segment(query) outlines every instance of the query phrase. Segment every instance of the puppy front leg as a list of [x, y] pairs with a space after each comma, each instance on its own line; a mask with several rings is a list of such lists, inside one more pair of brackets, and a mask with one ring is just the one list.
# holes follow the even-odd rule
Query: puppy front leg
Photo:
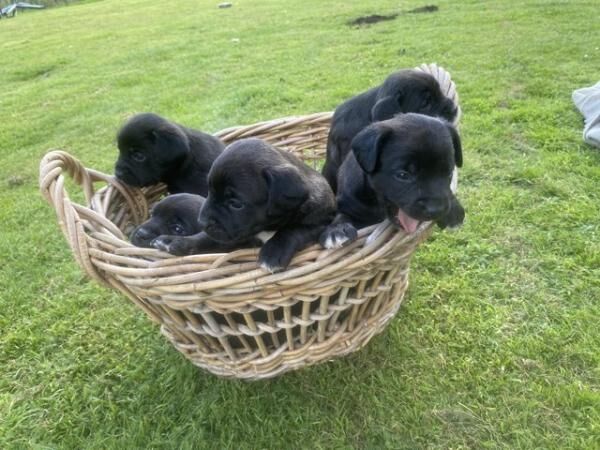
[[304, 226], [278, 230], [273, 237], [266, 242], [262, 247], [260, 251], [258, 260], [262, 268], [272, 273], [285, 270], [297, 252], [316, 242], [324, 227], [322, 226]]
[[319, 238], [319, 242], [324, 249], [333, 249], [342, 247], [349, 244], [357, 238], [357, 230], [353, 225], [350, 217], [342, 213], [338, 213], [333, 221], [322, 233]]

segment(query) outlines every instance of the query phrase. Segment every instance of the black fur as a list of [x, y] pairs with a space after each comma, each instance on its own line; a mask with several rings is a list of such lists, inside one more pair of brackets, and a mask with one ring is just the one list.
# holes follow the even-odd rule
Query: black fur
[[432, 116], [439, 116], [449, 121], [453, 121], [458, 111], [453, 102], [442, 93], [438, 82], [429, 74], [416, 70], [399, 70], [389, 75], [382, 85], [373, 88], [346, 101], [335, 109], [327, 145], [327, 158], [322, 173], [336, 192], [337, 188], [337, 172], [349, 152], [352, 139], [363, 129], [371, 123], [389, 119], [400, 113], [414, 112]]
[[205, 199], [201, 196], [193, 194], [181, 193], [171, 195], [163, 199], [153, 207], [150, 218], [133, 231], [130, 238], [133, 244], [140, 247], [155, 248], [177, 255], [184, 255], [189, 254], [190, 242], [193, 242], [193, 248], [196, 253], [204, 251], [229, 251], [232, 246], [225, 246], [211, 239], [203, 232], [198, 220], [198, 216]]
[[413, 227], [419, 221], [436, 221], [442, 228], [459, 226], [464, 221], [464, 210], [450, 189], [450, 184], [455, 166], [462, 166], [462, 149], [459, 136], [454, 127], [446, 121], [419, 114], [410, 113], [397, 116], [392, 119], [372, 124], [356, 135], [352, 142], [352, 152], [347, 155], [338, 173], [338, 191], [337, 196], [338, 214], [330, 227], [321, 235], [320, 242], [324, 247], [331, 248], [346, 244], [356, 238], [356, 229], [377, 223], [387, 217], [396, 225], [403, 226], [400, 218]]
[[131, 235], [131, 242], [135, 245], [141, 247], [152, 247], [152, 242], [158, 237], [162, 235], [168, 235], [187, 236], [196, 234], [202, 231], [197, 220], [198, 215], [204, 200], [203, 196], [182, 193], [168, 196], [156, 204], [152, 209], [150, 218], [135, 229]]
[[258, 260], [264, 268], [273, 272], [285, 269], [296, 252], [317, 241], [318, 237], [335, 214], [334, 194], [321, 174], [307, 166], [299, 159], [290, 153], [275, 148], [260, 139], [250, 138], [232, 143], [216, 160], [209, 174], [209, 193], [200, 213], [199, 221], [206, 233], [217, 242], [234, 244], [241, 241], [247, 241], [264, 231], [272, 231], [276, 234], [262, 246]]
[[161, 182], [166, 183], [169, 193], [191, 193], [207, 196], [207, 184], [206, 177], [213, 162], [224, 148], [224, 144], [217, 138], [208, 134], [179, 125], [152, 113], [143, 113], [134, 116], [126, 122], [117, 135], [119, 157], [115, 166], [115, 176], [129, 185], [140, 187], [152, 185]]

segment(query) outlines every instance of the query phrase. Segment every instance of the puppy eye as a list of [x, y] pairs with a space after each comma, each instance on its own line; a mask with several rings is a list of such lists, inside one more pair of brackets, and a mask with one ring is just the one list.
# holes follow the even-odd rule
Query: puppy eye
[[131, 155], [132, 159], [137, 162], [144, 162], [146, 159], [146, 157], [144, 153], [138, 151], [134, 151]]
[[394, 178], [400, 181], [408, 181], [410, 178], [410, 174], [408, 171], [400, 170], [396, 172], [395, 171]]
[[228, 207], [235, 210], [241, 210], [244, 206], [244, 204], [240, 201], [237, 199], [233, 198], [228, 201]]
[[177, 223], [174, 223], [169, 225], [170, 232], [174, 234], [180, 235], [184, 233], [185, 232], [184, 227]]

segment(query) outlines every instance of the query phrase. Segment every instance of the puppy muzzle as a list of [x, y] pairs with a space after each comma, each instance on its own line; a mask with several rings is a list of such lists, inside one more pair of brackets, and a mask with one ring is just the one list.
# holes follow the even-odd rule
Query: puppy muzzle
[[137, 227], [133, 232], [130, 239], [132, 244], [138, 247], [143, 247], [147, 248], [151, 247], [151, 243], [154, 238], [156, 238], [157, 234], [143, 227]]
[[142, 183], [128, 170], [117, 167], [115, 170], [115, 174], [116, 178], [122, 181], [128, 185], [136, 187], [142, 187]]

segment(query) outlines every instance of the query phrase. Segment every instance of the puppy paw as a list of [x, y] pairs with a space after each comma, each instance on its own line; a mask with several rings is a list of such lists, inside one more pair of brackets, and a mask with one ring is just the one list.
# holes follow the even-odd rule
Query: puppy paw
[[294, 255], [293, 251], [283, 246], [279, 247], [276, 245], [269, 245], [270, 240], [266, 242], [260, 250], [258, 260], [260, 267], [272, 273], [280, 272], [286, 269], [291, 261]]
[[319, 241], [322, 247], [326, 249], [331, 249], [340, 248], [354, 241], [357, 237], [357, 230], [351, 223], [338, 223], [340, 224], [329, 225], [320, 236]]
[[173, 255], [180, 256], [188, 255], [193, 253], [189, 241], [186, 237], [176, 236], [170, 236], [164, 235], [158, 237], [152, 241], [152, 247], [153, 247], [159, 250], [164, 251]]

